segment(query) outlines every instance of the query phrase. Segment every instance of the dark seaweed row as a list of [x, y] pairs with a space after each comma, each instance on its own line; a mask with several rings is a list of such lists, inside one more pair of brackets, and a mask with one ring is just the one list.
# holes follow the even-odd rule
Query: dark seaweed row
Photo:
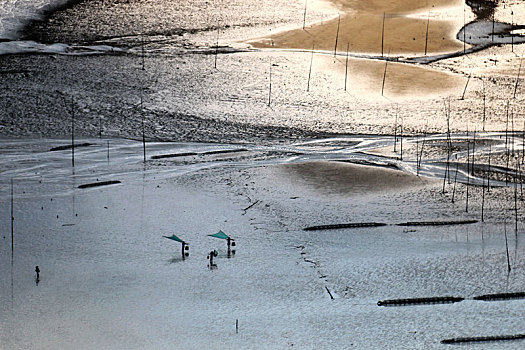
[[409, 222], [397, 224], [395, 225], [399, 226], [435, 226], [452, 225], [471, 224], [479, 222], [476, 220], [460, 220], [458, 221], [438, 221], [416, 222]]
[[516, 340], [525, 339], [525, 334], [517, 334], [515, 335], [509, 335], [493, 336], [471, 337], [454, 338], [441, 340], [441, 343], [446, 344], [464, 343], [477, 342], [484, 342], [501, 341]]
[[341, 224], [325, 225], [313, 226], [305, 228], [304, 229], [305, 231], [322, 230], [331, 229], [350, 228], [371, 227], [385, 226], [387, 225], [383, 223], [379, 223], [372, 222], [368, 223], [351, 223]]
[[89, 188], [103, 186], [122, 183], [120, 181], [116, 180], [112, 181], [107, 181], [92, 183], [79, 185], [78, 188], [82, 189], [87, 188]]
[[525, 298], [525, 292], [516, 292], [512, 293], [504, 293], [490, 294], [478, 296], [477, 296], [472, 299], [477, 300], [488, 301], [497, 300], [516, 299]]
[[[73, 145], [66, 145], [62, 146], [59, 146], [51, 148], [50, 151], [56, 151], [67, 150], [73, 148]], [[80, 144], [75, 144], [74, 147], [76, 148], [83, 147], [87, 147], [93, 145], [90, 143], [84, 143]]]
[[235, 150], [220, 150], [204, 152], [200, 153], [192, 152], [181, 153], [169, 154], [152, 156], [151, 159], [176, 158], [175, 157], [197, 156], [200, 155], [210, 155], [219, 154], [230, 153], [243, 152], [248, 150], [246, 149], [237, 149]]
[[429, 304], [435, 304], [454, 303], [459, 302], [464, 300], [464, 298], [458, 297], [448, 296], [443, 297], [435, 297], [415, 298], [401, 299], [397, 299], [378, 301], [377, 304], [379, 306], [396, 306], [406, 305]]

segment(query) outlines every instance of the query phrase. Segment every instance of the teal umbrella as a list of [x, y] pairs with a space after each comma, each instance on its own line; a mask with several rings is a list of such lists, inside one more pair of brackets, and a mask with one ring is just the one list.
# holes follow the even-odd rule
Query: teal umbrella
[[218, 233], [214, 234], [207, 235], [209, 236], [221, 239], [227, 239], [230, 237], [225, 234], [225, 233], [220, 230]]
[[183, 243], [185, 243], [184, 241], [175, 235], [173, 235], [169, 237], [167, 236], [162, 236], [164, 237], [168, 239], [169, 239]]

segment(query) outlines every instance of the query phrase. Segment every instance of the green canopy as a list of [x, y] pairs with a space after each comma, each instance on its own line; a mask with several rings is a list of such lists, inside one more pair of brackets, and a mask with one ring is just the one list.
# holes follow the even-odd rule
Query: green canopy
[[230, 237], [225, 234], [225, 233], [220, 230], [218, 233], [214, 234], [207, 235], [209, 236], [221, 239], [227, 239]]
[[163, 237], [176, 241], [183, 243], [184, 243], [184, 241], [175, 235], [173, 235], [169, 237], [167, 236], [163, 236]]

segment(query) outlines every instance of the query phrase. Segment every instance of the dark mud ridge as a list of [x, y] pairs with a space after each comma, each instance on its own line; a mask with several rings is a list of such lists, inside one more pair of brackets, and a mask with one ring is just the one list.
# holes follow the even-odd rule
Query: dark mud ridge
[[92, 183], [79, 185], [78, 188], [82, 189], [87, 188], [97, 187], [104, 186], [121, 183], [120, 181], [116, 180], [112, 181], [108, 181]]
[[402, 306], [410, 305], [433, 304], [443, 304], [454, 303], [459, 302], [465, 299], [461, 297], [445, 296], [446, 297], [433, 297], [417, 298], [399, 299], [395, 299], [379, 301], [377, 303], [378, 306]]

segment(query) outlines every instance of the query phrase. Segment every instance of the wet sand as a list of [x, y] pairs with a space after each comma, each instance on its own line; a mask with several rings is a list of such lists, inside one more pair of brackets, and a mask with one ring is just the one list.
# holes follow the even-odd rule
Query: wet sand
[[[345, 52], [348, 45], [350, 53], [364, 53], [374, 55], [424, 55], [426, 48], [428, 55], [433, 54], [458, 51], [463, 48], [463, 44], [455, 36], [463, 24], [458, 24], [457, 18], [436, 18], [436, 13], [432, 13], [451, 5], [458, 6], [463, 9], [461, 1], [443, 1], [428, 6], [417, 1], [378, 1], [362, 3], [355, 1], [343, 1], [339, 0], [334, 2], [342, 9], [340, 20], [336, 18], [324, 23], [297, 29], [273, 35], [269, 38], [251, 41], [252, 46], [259, 48], [278, 48], [311, 49], [313, 45], [317, 50], [335, 51], [338, 24], [337, 52]], [[385, 14], [383, 45], [382, 38], [383, 14]], [[428, 42], [426, 38], [427, 17], [429, 21]], [[407, 16], [410, 15], [419, 14], [419, 16]]]
[[438, 181], [416, 176], [399, 170], [382, 167], [338, 162], [317, 161], [310, 162], [281, 165], [281, 171], [282, 178], [290, 178], [293, 183], [301, 184], [314, 192], [320, 192], [327, 195], [351, 196], [360, 195], [362, 196], [381, 193], [385, 194], [403, 189], [414, 188], [431, 184]]

